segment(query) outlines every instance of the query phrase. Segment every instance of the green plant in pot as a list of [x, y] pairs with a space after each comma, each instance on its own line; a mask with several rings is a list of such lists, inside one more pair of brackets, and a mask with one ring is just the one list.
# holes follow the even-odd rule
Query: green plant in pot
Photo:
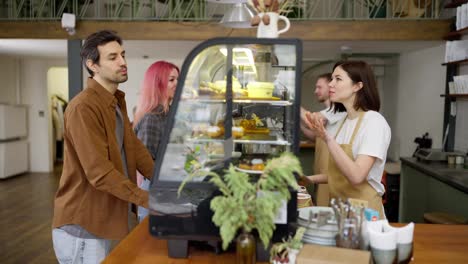
[[290, 199], [289, 187], [297, 189], [298, 187], [294, 174], [303, 175], [299, 160], [292, 153], [286, 152], [279, 157], [269, 160], [266, 165], [262, 175], [255, 181], [247, 174], [236, 170], [233, 165], [228, 168], [223, 176], [211, 171], [207, 171], [201, 168], [195, 170], [180, 184], [179, 193], [187, 182], [196, 177], [203, 177], [210, 176], [209, 181], [217, 187], [222, 194], [212, 199], [210, 206], [214, 213], [212, 220], [215, 225], [219, 227], [222, 240], [222, 246], [225, 250], [240, 230], [241, 232], [237, 240], [237, 257], [238, 263], [255, 263], [255, 241], [251, 233], [255, 228], [265, 248], [269, 245], [275, 226], [274, 220], [283, 202]]
[[270, 262], [274, 264], [287, 263], [295, 263], [296, 257], [303, 244], [301, 241], [304, 234], [306, 230], [304, 227], [300, 227], [296, 230], [296, 234], [292, 238], [291, 236], [286, 240], [283, 239], [283, 242], [279, 243], [275, 243], [271, 248], [270, 253]]

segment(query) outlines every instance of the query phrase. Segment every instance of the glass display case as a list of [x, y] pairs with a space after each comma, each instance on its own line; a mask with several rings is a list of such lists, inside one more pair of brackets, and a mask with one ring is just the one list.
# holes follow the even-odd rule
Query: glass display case
[[[237, 170], [245, 172], [252, 176], [252, 181], [260, 175], [268, 159], [279, 155], [285, 151], [298, 152], [299, 139], [300, 85], [302, 46], [300, 40], [291, 39], [221, 38], [204, 41], [190, 53], [183, 64], [166, 126], [156, 158], [154, 174], [150, 189], [150, 231], [153, 235], [169, 240], [169, 254], [174, 257], [186, 257], [186, 247], [189, 240], [219, 241], [219, 231], [211, 221], [212, 213], [209, 207], [209, 202], [217, 193], [216, 188], [208, 182], [206, 178], [196, 178], [188, 182], [179, 197], [176, 192], [180, 184], [195, 169], [204, 169], [218, 172], [221, 176], [231, 162]], [[285, 209], [286, 219], [278, 222], [275, 234], [288, 233], [290, 225], [296, 218], [296, 198], [295, 193]]]

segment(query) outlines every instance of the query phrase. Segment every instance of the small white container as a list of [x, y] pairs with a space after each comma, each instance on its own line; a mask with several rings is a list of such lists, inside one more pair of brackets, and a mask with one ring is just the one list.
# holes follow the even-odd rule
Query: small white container
[[465, 160], [465, 159], [464, 157], [460, 155], [461, 156], [456, 156], [455, 160], [455, 164], [464, 164]]

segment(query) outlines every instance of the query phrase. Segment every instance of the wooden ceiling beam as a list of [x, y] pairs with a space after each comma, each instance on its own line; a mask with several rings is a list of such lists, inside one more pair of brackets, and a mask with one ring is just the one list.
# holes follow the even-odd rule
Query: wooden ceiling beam
[[[141, 40], [204, 40], [216, 37], [255, 37], [257, 29], [232, 29], [226, 28], [214, 22], [172, 22], [150, 21], [78, 21], [75, 35], [69, 36], [58, 21], [0, 21], [0, 38], [43, 39], [84, 39], [87, 35], [102, 29], [111, 29], [117, 31], [124, 39]], [[285, 38], [299, 38], [303, 40], [424, 40], [443, 40], [450, 30], [451, 20], [363, 20], [331, 21], [292, 21], [290, 30], [281, 36]]]

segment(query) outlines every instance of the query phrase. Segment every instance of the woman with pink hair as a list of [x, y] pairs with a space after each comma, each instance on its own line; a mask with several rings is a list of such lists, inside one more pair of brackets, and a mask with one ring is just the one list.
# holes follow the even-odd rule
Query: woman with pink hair
[[[150, 66], [145, 73], [138, 105], [133, 124], [135, 133], [140, 140], [147, 148], [155, 160], [156, 154], [165, 125], [167, 116], [176, 88], [179, 75], [179, 68], [175, 65], [169, 62], [163, 61], [157, 61]], [[139, 173], [137, 176], [137, 184], [141, 189], [149, 190], [149, 180], [144, 179]], [[148, 213], [146, 208], [138, 207], [138, 217], [140, 222]]]

